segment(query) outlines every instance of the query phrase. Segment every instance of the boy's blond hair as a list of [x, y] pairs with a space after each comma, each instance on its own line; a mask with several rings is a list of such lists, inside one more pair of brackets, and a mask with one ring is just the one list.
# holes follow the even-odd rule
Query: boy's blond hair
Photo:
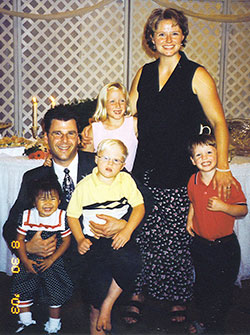
[[103, 87], [100, 91], [100, 92], [98, 96], [96, 110], [94, 114], [92, 119], [96, 122], [100, 121], [104, 122], [107, 118], [107, 112], [106, 107], [108, 90], [109, 91], [113, 89], [122, 91], [125, 97], [126, 103], [127, 108], [126, 109], [125, 115], [127, 116], [131, 116], [132, 114], [130, 104], [129, 95], [125, 86], [118, 82], [111, 82]]
[[122, 155], [124, 159], [124, 163], [128, 155], [128, 151], [126, 145], [121, 141], [117, 139], [104, 139], [98, 144], [97, 151], [97, 156], [99, 156], [101, 152], [105, 150], [105, 149], [109, 149], [114, 146], [118, 146], [121, 150]]

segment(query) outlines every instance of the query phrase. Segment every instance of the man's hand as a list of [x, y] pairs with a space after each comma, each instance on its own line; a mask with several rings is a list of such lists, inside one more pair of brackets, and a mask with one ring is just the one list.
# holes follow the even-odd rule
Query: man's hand
[[47, 257], [51, 255], [55, 252], [56, 248], [57, 238], [56, 240], [56, 235], [54, 235], [47, 239], [43, 240], [41, 236], [42, 231], [38, 231], [33, 237], [30, 241], [26, 242], [26, 249], [28, 253], [37, 255], [38, 256]]
[[221, 198], [222, 198], [222, 194], [225, 201], [230, 197], [231, 191], [231, 187], [232, 183], [238, 190], [238, 187], [234, 179], [233, 178], [232, 174], [230, 171], [226, 172], [221, 172], [217, 170], [213, 178], [213, 187], [215, 190], [217, 186], [218, 190], [218, 197]]
[[126, 227], [127, 221], [121, 219], [117, 219], [108, 215], [99, 214], [101, 215], [97, 215], [97, 217], [106, 221], [106, 223], [104, 224], [98, 224], [92, 221], [90, 221], [90, 229], [92, 233], [93, 233], [95, 238], [99, 239], [100, 237], [111, 238], [120, 231]]

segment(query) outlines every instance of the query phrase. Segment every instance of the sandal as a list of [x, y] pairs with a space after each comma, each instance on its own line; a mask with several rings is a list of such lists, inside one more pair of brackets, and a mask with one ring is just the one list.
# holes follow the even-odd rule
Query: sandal
[[[192, 321], [189, 326], [187, 330], [187, 332], [189, 335], [204, 334], [205, 334], [206, 330], [205, 326], [201, 323], [197, 321]], [[191, 327], [193, 328], [194, 332], [191, 332]]]
[[[122, 317], [125, 323], [130, 326], [132, 325], [132, 326], [136, 324], [140, 321], [142, 317], [142, 313], [143, 303], [139, 301], [131, 300], [130, 300], [124, 310]], [[133, 307], [137, 308], [138, 312], [131, 310], [131, 307]], [[133, 322], [128, 322], [127, 318], [129, 318], [133, 319]]]
[[[178, 308], [176, 307], [180, 308], [185, 307], [185, 309], [181, 309], [171, 310], [170, 313], [170, 319], [172, 323], [182, 323], [186, 322], [187, 318], [187, 314], [186, 313], [187, 311], [185, 306], [177, 305], [179, 306], [174, 306], [171, 308]], [[178, 322], [178, 319], [179, 317], [183, 318], [183, 320], [179, 320]]]

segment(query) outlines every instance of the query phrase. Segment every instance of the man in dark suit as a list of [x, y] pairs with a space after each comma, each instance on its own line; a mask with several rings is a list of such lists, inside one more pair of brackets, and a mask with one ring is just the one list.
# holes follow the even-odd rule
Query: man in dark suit
[[[24, 175], [18, 197], [10, 211], [9, 216], [3, 228], [3, 235], [11, 249], [11, 242], [16, 239], [16, 230], [18, 222], [18, 216], [26, 209], [30, 208], [29, 195], [33, 180], [48, 176], [56, 175], [62, 186], [64, 175], [64, 169], [67, 167], [75, 185], [79, 181], [85, 176], [90, 173], [95, 165], [94, 158], [94, 154], [85, 152], [78, 151], [78, 145], [80, 141], [79, 136], [80, 129], [77, 120], [77, 115], [74, 110], [74, 107], [70, 105], [60, 105], [55, 108], [48, 111], [45, 116], [44, 121], [44, 127], [45, 133], [44, 137], [49, 147], [52, 158], [52, 167], [43, 166], [27, 171]], [[55, 251], [56, 243], [54, 236], [46, 240], [42, 240], [40, 232], [37, 232], [31, 241], [26, 243], [27, 252], [45, 257], [49, 256]], [[59, 208], [66, 209], [67, 204], [65, 194]]]
[[[3, 235], [10, 249], [14, 252], [17, 250], [11, 248], [11, 242], [16, 240], [16, 230], [18, 223], [18, 215], [32, 206], [29, 201], [30, 186], [32, 188], [32, 181], [48, 176], [56, 175], [61, 185], [63, 184], [64, 170], [67, 167], [75, 185], [84, 177], [91, 172], [95, 165], [94, 158], [94, 153], [78, 151], [80, 127], [77, 114], [74, 105], [60, 105], [52, 109], [45, 114], [44, 121], [44, 137], [49, 147], [52, 158], [52, 167], [44, 166], [44, 165], [28, 171], [24, 174], [20, 190], [16, 201], [10, 211], [9, 216], [3, 228]], [[55, 237], [51, 237], [45, 240], [41, 239], [41, 232], [37, 232], [33, 238], [26, 244], [26, 248], [29, 253], [44, 257], [48, 257], [55, 251], [56, 245]], [[106, 220], [106, 224], [102, 225], [102, 232], [100, 233], [93, 223], [93, 230], [97, 237], [103, 236], [107, 238], [111, 237], [125, 226], [127, 222], [124, 220], [119, 220], [106, 215], [101, 215], [102, 219]], [[65, 193], [59, 208], [67, 209], [67, 203]], [[145, 191], [141, 190], [145, 195]]]
[[[12, 241], [16, 240], [18, 221], [18, 217], [24, 210], [33, 207], [29, 200], [29, 194], [32, 187], [32, 182], [45, 177], [51, 178], [56, 176], [64, 191], [64, 187], [65, 174], [69, 174], [72, 180], [74, 185], [91, 172], [95, 164], [94, 153], [78, 151], [78, 146], [80, 142], [79, 135], [80, 132], [77, 114], [73, 105], [60, 105], [55, 108], [48, 111], [44, 118], [44, 138], [48, 145], [52, 158], [52, 163], [51, 167], [43, 165], [37, 168], [28, 171], [24, 174], [20, 190], [16, 201], [10, 211], [9, 216], [3, 228], [3, 236], [14, 253], [16, 250], [11, 247]], [[75, 246], [74, 239], [72, 239], [73, 244], [64, 255], [65, 267], [75, 285], [80, 283], [84, 295], [84, 288], [88, 286], [86, 283], [88, 270], [84, 261], [79, 262], [80, 256]], [[54, 253], [56, 246], [56, 239], [55, 235], [45, 240], [41, 239], [41, 232], [37, 232], [31, 240], [26, 243], [26, 249], [28, 253], [44, 257], [47, 257]], [[101, 215], [102, 219], [106, 220], [106, 223], [100, 227], [94, 223], [92, 227], [94, 233], [96, 233], [97, 238], [101, 236], [111, 238], [114, 234], [123, 229], [127, 222], [125, 219], [119, 220], [106, 215]], [[59, 207], [66, 210], [69, 199], [64, 192], [63, 197]], [[146, 190], [140, 187], [145, 199]], [[69, 170], [66, 173], [65, 169]]]

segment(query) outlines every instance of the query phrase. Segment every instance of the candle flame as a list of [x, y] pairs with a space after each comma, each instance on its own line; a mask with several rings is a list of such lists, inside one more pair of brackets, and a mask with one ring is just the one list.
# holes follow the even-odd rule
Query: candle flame
[[37, 98], [35, 97], [33, 97], [32, 100], [33, 103], [37, 103]]
[[52, 96], [50, 96], [51, 106], [53, 109], [55, 107], [56, 103], [56, 101], [54, 97]]

